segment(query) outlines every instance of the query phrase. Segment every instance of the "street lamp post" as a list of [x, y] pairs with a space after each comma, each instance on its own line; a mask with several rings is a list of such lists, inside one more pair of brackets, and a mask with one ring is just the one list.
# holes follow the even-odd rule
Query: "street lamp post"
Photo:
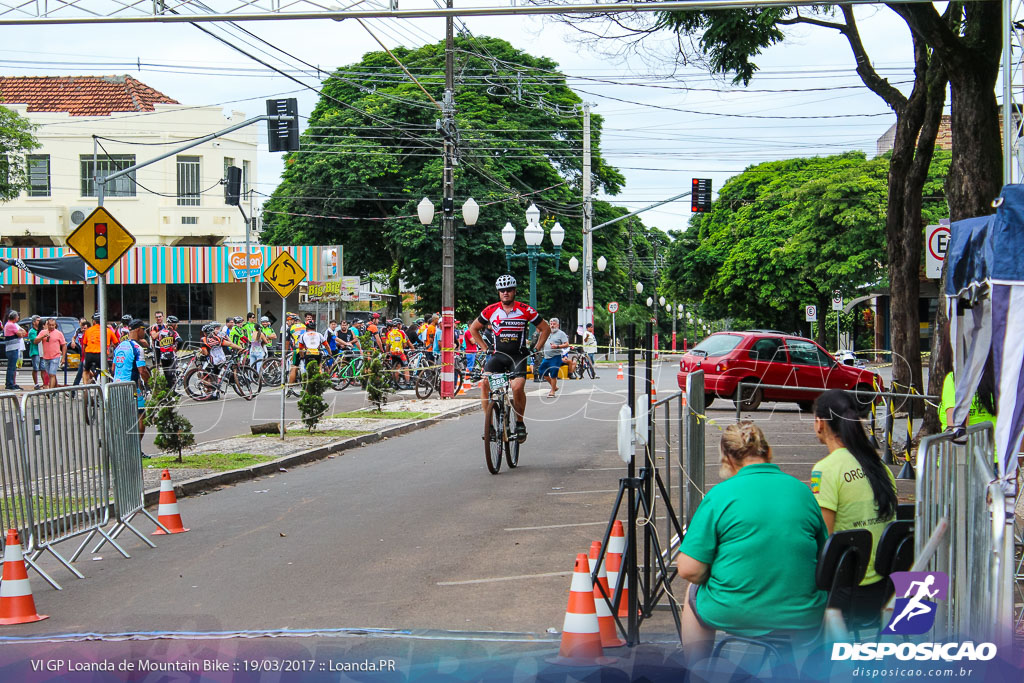
[[[444, 201], [443, 206], [442, 281], [442, 369], [441, 398], [452, 398], [455, 394], [454, 377], [455, 349], [454, 326], [454, 202]], [[475, 225], [479, 216], [479, 205], [470, 197], [462, 206], [464, 223], [468, 226]], [[417, 206], [417, 214], [421, 224], [430, 225], [434, 216], [434, 205], [425, 196]], [[446, 182], [446, 189], [451, 188]]]
[[[679, 303], [676, 308], [672, 315], [673, 322], [672, 343], [672, 349], [674, 353], [676, 350], [676, 331], [677, 319], [681, 317], [684, 309], [684, 304]], [[684, 352], [685, 350], [685, 341], [684, 343]]]
[[530, 275], [530, 294], [529, 302], [531, 307], [537, 309], [536, 274], [538, 262], [544, 259], [551, 259], [555, 261], [555, 269], [559, 264], [561, 248], [564, 238], [564, 230], [557, 221], [550, 231], [551, 240], [555, 250], [553, 254], [541, 253], [540, 248], [544, 233], [539, 221], [541, 211], [532, 203], [526, 211], [527, 225], [523, 233], [527, 248], [526, 253], [513, 253], [513, 246], [516, 236], [515, 228], [508, 221], [502, 231], [501, 236], [505, 247], [507, 267], [510, 271], [512, 260], [524, 258], [528, 260]]
[[[573, 274], [579, 270], [580, 264], [579, 260], [573, 255], [568, 262], [569, 269]], [[607, 268], [607, 261], [603, 255], [596, 260], [597, 271], [602, 272]], [[587, 312], [586, 305], [584, 305], [584, 320], [577, 322], [585, 328], [587, 323], [594, 321], [588, 318], [588, 315], [593, 315]], [[591, 277], [591, 288], [592, 286], [592, 271], [588, 271], [583, 277]], [[593, 301], [590, 299], [590, 307], [593, 308]], [[587, 284], [584, 280], [585, 293]]]

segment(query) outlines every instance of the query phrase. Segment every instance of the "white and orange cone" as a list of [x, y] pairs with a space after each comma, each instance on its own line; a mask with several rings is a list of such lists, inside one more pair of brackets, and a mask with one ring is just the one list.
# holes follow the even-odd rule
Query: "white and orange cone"
[[616, 659], [604, 657], [594, 599], [593, 587], [588, 570], [589, 563], [586, 555], [580, 552], [576, 558], [565, 619], [563, 625], [559, 655], [551, 661], [558, 664], [573, 666], [590, 666], [612, 664]]
[[462, 386], [460, 390], [459, 395], [467, 394], [473, 387], [473, 383], [468, 376], [464, 376], [464, 380]]
[[594, 588], [594, 599], [602, 646], [606, 648], [613, 647], [619, 647], [626, 644], [625, 640], [619, 638], [614, 618], [605, 595], [610, 600], [613, 596], [609, 587], [606, 570], [606, 562], [602, 562], [598, 568], [597, 564], [601, 550], [601, 543], [593, 540], [588, 557], [590, 571], [592, 578], [596, 567], [598, 580]]
[[[626, 549], [625, 544], [624, 530], [621, 521], [617, 520], [613, 524], [606, 555], [607, 575], [611, 596], [616, 591], [620, 577], [624, 554]], [[628, 574], [622, 574], [621, 578], [623, 582], [623, 587], [617, 617], [628, 617], [628, 601], [629, 595]]]
[[623, 368], [622, 364], [620, 363], [619, 362], [616, 378], [618, 380], [622, 380], [624, 379]]
[[655, 384], [652, 381], [651, 386], [651, 392], [650, 401], [652, 405], [657, 402], [657, 393]]
[[190, 531], [183, 526], [169, 470], [165, 468], [161, 475], [161, 483], [158, 508], [158, 520], [169, 532], [165, 532], [161, 527], [154, 531], [152, 535], [163, 535], [167, 533], [175, 534]]
[[2, 578], [0, 582], [0, 625], [12, 625], [39, 621], [49, 617], [37, 613], [31, 590], [19, 537], [17, 530], [9, 529], [6, 540]]

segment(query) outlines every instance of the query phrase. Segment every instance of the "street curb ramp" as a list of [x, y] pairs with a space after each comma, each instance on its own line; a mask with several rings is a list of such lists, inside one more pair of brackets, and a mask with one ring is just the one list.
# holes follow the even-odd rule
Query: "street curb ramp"
[[[480, 410], [480, 402], [475, 400], [469, 405], [463, 406], [432, 417], [392, 426], [376, 432], [349, 438], [333, 443], [284, 456], [268, 462], [241, 469], [211, 474], [185, 480], [174, 485], [174, 491], [178, 497], [195, 495], [222, 486], [250, 480], [279, 472], [281, 468], [292, 467], [321, 460], [338, 453], [389, 438], [406, 434], [433, 426], [444, 420], [472, 413]], [[155, 487], [144, 492], [144, 503], [147, 507], [158, 504], [160, 489]]]

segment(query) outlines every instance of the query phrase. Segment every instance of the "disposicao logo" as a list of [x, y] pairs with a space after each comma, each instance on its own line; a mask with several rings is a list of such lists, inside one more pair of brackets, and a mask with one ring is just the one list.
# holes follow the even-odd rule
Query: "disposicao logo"
[[884, 630], [885, 634], [917, 635], [927, 633], [934, 625], [937, 607], [937, 600], [946, 600], [949, 588], [949, 576], [943, 572], [894, 572], [891, 576], [895, 591], [896, 598], [892, 618]]

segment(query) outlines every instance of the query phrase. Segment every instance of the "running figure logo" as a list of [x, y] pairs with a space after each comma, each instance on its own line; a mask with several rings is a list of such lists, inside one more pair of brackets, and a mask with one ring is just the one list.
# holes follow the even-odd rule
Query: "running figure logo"
[[930, 630], [934, 624], [937, 605], [935, 601], [948, 599], [949, 577], [945, 572], [894, 572], [891, 576], [895, 589], [896, 599], [892, 618], [883, 632], [906, 635], [914, 635], [923, 634]]

